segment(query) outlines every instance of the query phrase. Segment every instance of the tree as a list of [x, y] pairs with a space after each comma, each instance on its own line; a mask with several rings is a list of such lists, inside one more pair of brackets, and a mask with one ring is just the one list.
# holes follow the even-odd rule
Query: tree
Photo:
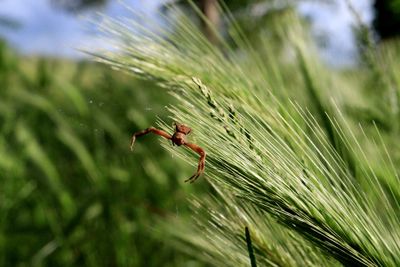
[[50, 0], [52, 4], [53, 4], [58, 7], [60, 7], [68, 11], [73, 12], [74, 12], [89, 8], [101, 6], [107, 3], [108, 0]]
[[[216, 44], [217, 42], [217, 37], [214, 31], [220, 28], [220, 12], [218, 6], [218, 0], [197, 0], [193, 2], [200, 8], [200, 9], [206, 18], [207, 18], [208, 22], [202, 19], [201, 24], [202, 31], [211, 43]], [[263, 2], [268, 2], [264, 0], [235, 0], [233, 1], [224, 1], [224, 5], [233, 13], [244, 9], [252, 4]], [[188, 6], [188, 1], [182, 0], [174, 0], [176, 1], [171, 1], [164, 5], [163, 8], [167, 7], [171, 5], [177, 5]]]
[[374, 27], [381, 39], [387, 39], [395, 37], [400, 35], [400, 0], [375, 0], [374, 7], [376, 15], [374, 22]]

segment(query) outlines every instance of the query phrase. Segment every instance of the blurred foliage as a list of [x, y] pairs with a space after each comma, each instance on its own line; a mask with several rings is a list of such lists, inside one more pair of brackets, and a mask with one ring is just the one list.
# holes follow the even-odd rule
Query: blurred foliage
[[400, 0], [375, 0], [374, 4], [375, 14], [374, 25], [377, 32], [379, 36], [383, 39], [392, 38], [400, 35]]
[[[224, 5], [226, 5], [230, 11], [234, 12], [242, 10], [252, 4], [263, 3], [272, 2], [275, 0], [233, 0], [231, 1], [225, 1]], [[188, 1], [186, 0], [173, 0], [167, 2], [167, 5], [176, 4], [188, 5]], [[195, 0], [192, 2], [196, 4], [199, 6], [203, 6], [208, 2], [212, 2], [208, 0]], [[222, 3], [222, 1], [218, 1], [216, 2]]]
[[166, 105], [173, 101], [164, 90], [151, 83], [135, 80], [130, 77], [86, 61], [76, 62], [48, 59], [17, 57], [4, 43], [0, 43], [0, 125], [0, 225], [0, 266], [200, 266], [191, 260], [167, 246], [163, 234], [153, 235], [156, 220], [170, 216], [186, 217], [186, 195], [196, 188], [201, 188], [201, 182], [196, 187], [180, 185], [194, 171], [161, 147], [159, 138], [152, 136], [145, 137], [137, 142], [134, 153], [129, 150], [130, 133], [154, 124], [157, 119], [167, 120]]
[[99, 7], [104, 5], [109, 1], [107, 0], [50, 0], [52, 4], [65, 10], [71, 12], [75, 12], [85, 10], [89, 8]]
[[14, 19], [13, 18], [2, 15], [0, 17], [0, 27], [15, 29], [17, 29], [21, 27], [22, 26], [21, 23]]

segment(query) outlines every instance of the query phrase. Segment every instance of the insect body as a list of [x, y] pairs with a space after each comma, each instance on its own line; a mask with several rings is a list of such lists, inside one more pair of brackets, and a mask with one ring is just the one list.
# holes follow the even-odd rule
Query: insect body
[[142, 131], [137, 132], [132, 135], [131, 142], [131, 150], [133, 150], [133, 146], [137, 136], [138, 137], [147, 134], [151, 132], [167, 139], [171, 140], [173, 145], [179, 146], [183, 145], [191, 149], [200, 155], [198, 166], [196, 173], [189, 178], [185, 182], [193, 183], [204, 171], [205, 166], [206, 152], [202, 148], [195, 144], [186, 141], [186, 136], [191, 132], [191, 128], [185, 125], [181, 124], [175, 124], [175, 131], [172, 136], [164, 131], [157, 129], [153, 127], [148, 128]]
[[191, 128], [188, 127], [182, 124], [176, 124], [176, 129], [171, 139], [173, 145], [181, 146], [187, 143], [186, 138], [187, 135], [191, 132]]

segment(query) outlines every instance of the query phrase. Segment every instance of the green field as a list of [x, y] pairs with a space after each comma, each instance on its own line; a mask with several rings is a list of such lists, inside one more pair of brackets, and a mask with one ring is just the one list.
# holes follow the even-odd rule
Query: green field
[[[227, 36], [220, 36], [219, 43], [210, 43], [191, 20], [178, 11], [166, 24], [173, 25], [173, 32], [160, 27], [158, 34], [142, 28], [140, 21], [117, 21], [107, 18], [98, 27], [104, 30], [103, 42], [117, 43], [120, 51], [87, 51], [93, 58], [79, 61], [20, 56], [4, 43], [0, 44], [0, 245], [0, 266], [250, 266], [244, 228], [250, 229], [257, 266], [400, 266], [400, 260], [400, 152], [400, 47], [398, 41], [372, 43], [365, 28], [358, 28], [359, 55], [357, 64], [346, 69], [335, 69], [323, 63], [309, 34], [309, 25], [289, 7], [266, 16], [255, 29], [252, 23], [226, 17]], [[137, 138], [133, 152], [129, 148], [130, 134], [153, 125], [171, 132], [173, 121], [185, 123], [194, 129], [189, 139], [207, 150], [206, 174], [193, 184], [183, 183], [196, 169], [198, 155], [153, 135]]]
[[167, 92], [151, 83], [138, 80], [89, 61], [75, 62], [64, 60], [19, 57], [2, 42], [0, 53], [0, 82], [2, 86], [0, 101], [0, 177], [1, 181], [0, 222], [0, 266], [82, 266], [169, 266], [190, 265], [192, 257], [186, 257], [169, 246], [167, 238], [154, 230], [159, 219], [174, 216], [186, 217], [187, 213], [187, 196], [195, 191], [201, 191], [202, 184], [195, 187], [184, 184], [183, 180], [190, 176], [193, 169], [160, 146], [160, 138], [148, 136], [138, 141], [132, 153], [129, 148], [130, 137], [133, 131], [155, 125], [157, 121], [169, 117], [165, 107], [174, 101]]

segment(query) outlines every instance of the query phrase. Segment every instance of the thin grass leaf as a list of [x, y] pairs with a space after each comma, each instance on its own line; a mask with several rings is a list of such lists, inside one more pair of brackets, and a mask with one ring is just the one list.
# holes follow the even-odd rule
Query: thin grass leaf
[[256, 267], [256, 261], [255, 256], [253, 251], [253, 247], [252, 245], [250, 233], [248, 227], [245, 227], [245, 233], [247, 246], [249, 254], [250, 261], [251, 265], [251, 267]]

